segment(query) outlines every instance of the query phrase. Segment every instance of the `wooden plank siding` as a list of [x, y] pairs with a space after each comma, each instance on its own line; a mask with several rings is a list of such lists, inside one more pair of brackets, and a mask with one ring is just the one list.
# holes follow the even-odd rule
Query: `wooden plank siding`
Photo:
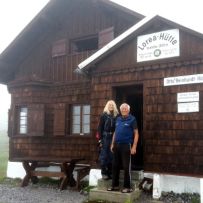
[[[131, 40], [126, 43], [104, 59], [100, 61], [94, 69], [92, 78], [93, 88], [92, 97], [95, 101], [92, 101], [92, 109], [95, 121], [102, 109], [104, 102], [113, 97], [113, 87], [119, 85], [119, 86], [143, 84], [143, 127], [144, 149], [144, 171], [161, 173], [194, 175], [203, 175], [203, 105], [202, 101], [203, 97], [203, 83], [186, 85], [168, 86], [164, 87], [163, 80], [167, 77], [186, 75], [201, 74], [203, 71], [203, 40], [192, 36], [184, 31], [180, 31], [180, 57], [176, 57], [162, 60], [138, 63], [136, 61], [136, 36]], [[177, 113], [177, 93], [184, 92], [192, 92], [197, 90], [200, 95], [199, 112], [193, 113]], [[96, 120], [93, 127], [96, 129]]]
[[[114, 34], [114, 38], [120, 34], [125, 30], [134, 24], [138, 21], [136, 18], [123, 18], [115, 11], [111, 12], [104, 10], [100, 4], [94, 3], [93, 4], [88, 1], [87, 2], [73, 5], [71, 12], [64, 13], [60, 19], [61, 26], [60, 29], [57, 26], [54, 31], [47, 36], [39, 45], [35, 47], [29, 55], [22, 62], [19, 66], [18, 71], [15, 76], [15, 80], [22, 80], [26, 78], [32, 78], [35, 80], [41, 80], [63, 82], [65, 81], [80, 80], [83, 78], [73, 73], [73, 72], [79, 63], [87, 58], [97, 50], [77, 53], [70, 53], [71, 40], [76, 39], [87, 36], [94, 35], [99, 35], [100, 32], [109, 28], [113, 28]], [[66, 55], [52, 58], [51, 56], [52, 52], [52, 47], [53, 43], [62, 39], [66, 39]], [[75, 9], [77, 10], [75, 13]]]
[[[38, 106], [42, 104], [44, 105], [44, 120], [39, 122], [44, 126], [43, 137], [40, 132], [34, 136], [30, 134], [29, 136], [25, 135], [21, 135], [17, 134], [17, 128], [9, 134], [10, 138], [9, 155], [9, 159], [14, 161], [22, 159], [26, 157], [34, 158], [41, 157], [54, 157], [56, 160], [61, 158], [67, 157], [71, 159], [80, 157], [84, 157], [88, 163], [93, 163], [97, 160], [97, 155], [96, 140], [89, 135], [81, 136], [72, 135], [70, 125], [70, 115], [64, 115], [69, 114], [68, 112], [73, 104], [90, 102], [89, 100], [90, 90], [90, 86], [88, 82], [84, 83], [74, 84], [68, 85], [61, 85], [53, 87], [42, 88], [40, 92], [40, 87], [30, 88], [25, 87], [11, 90], [12, 91], [13, 101], [15, 101], [15, 106], [19, 106], [25, 103], [28, 107], [29, 112], [29, 106], [33, 107], [34, 103]], [[32, 120], [27, 124], [36, 128], [36, 125], [33, 125]], [[52, 102], [50, 105], [50, 100]]]
[[[203, 84], [184, 85], [169, 87], [164, 87], [163, 82], [164, 76], [170, 72], [174, 72], [178, 75], [182, 75], [182, 69], [185, 69], [184, 64], [182, 68], [180, 68], [175, 66], [167, 69], [161, 69], [141, 71], [136, 71], [136, 67], [127, 73], [123, 70], [118, 73], [115, 71], [109, 72], [107, 76], [105, 72], [101, 77], [101, 73], [95, 75], [93, 82], [94, 90], [91, 97], [95, 99], [92, 103], [92, 115], [95, 119], [93, 126], [96, 130], [98, 116], [102, 109], [105, 101], [113, 97], [113, 91], [112, 87], [116, 84], [124, 85], [129, 84], [143, 84], [144, 100], [143, 106], [144, 112], [143, 126], [144, 148], [144, 167], [145, 171], [166, 173], [176, 173], [192, 175], [202, 175], [203, 167], [202, 161], [203, 153], [202, 149], [203, 145], [203, 104], [200, 102], [200, 111], [196, 113], [184, 114], [177, 113], [177, 93], [184, 92], [199, 91], [200, 95], [200, 101], [203, 97]], [[203, 63], [200, 64], [196, 64], [191, 67], [187, 67], [187, 75], [203, 71]]]
[[[100, 115], [108, 99], [116, 99], [115, 91], [125, 91], [127, 87], [131, 88], [129, 92], [138, 85], [137, 94], [141, 95], [143, 124], [142, 122], [143, 158], [144, 170], [151, 172], [193, 175], [191, 176], [203, 175], [203, 83], [172, 86], [164, 86], [164, 78], [187, 75], [202, 74], [203, 70], [203, 37], [180, 26], [166, 21], [161, 18], [157, 18], [139, 29], [128, 38], [124, 40], [110, 50], [107, 55], [103, 56], [81, 75], [75, 70], [79, 63], [93, 54], [98, 49], [83, 51], [74, 48], [73, 43], [78, 40], [94, 36], [103, 37], [106, 29], [111, 31], [105, 39], [97, 41], [102, 43], [114, 35], [116, 37], [131, 26], [140, 20], [120, 11], [104, 5], [99, 1], [87, 1], [70, 1], [71, 6], [67, 12], [55, 14], [56, 19], [50, 19], [49, 24], [53, 20], [52, 32], [48, 32], [46, 36], [27, 53], [23, 60], [16, 64], [16, 69], [13, 75], [13, 80], [8, 83], [8, 89], [12, 96], [12, 101], [9, 116], [9, 130], [10, 144], [9, 160], [14, 161], [19, 161], [44, 158], [48, 160], [53, 159], [59, 160], [65, 158], [69, 159], [85, 158], [87, 162], [92, 164], [96, 162], [98, 157], [95, 135]], [[180, 56], [176, 57], [137, 63], [137, 36], [158, 32], [171, 29], [179, 29], [180, 37]], [[72, 109], [73, 105], [90, 105], [90, 133], [83, 135], [72, 135]], [[177, 113], [177, 93], [198, 91], [200, 96], [199, 112], [193, 113]], [[28, 133], [24, 135], [18, 133], [18, 113], [16, 109], [25, 105], [32, 114], [28, 119]], [[53, 45], [60, 41], [59, 54], [55, 48], [53, 53]]]
[[74, 71], [76, 68], [78, 63], [82, 62], [84, 60], [93, 54], [96, 51], [86, 51], [88, 52], [77, 53], [79, 54], [60, 56], [52, 58], [45, 64], [43, 64], [38, 67], [34, 66], [34, 65], [26, 69], [27, 68], [20, 68], [18, 74], [17, 72], [16, 79], [19, 80], [24, 78], [30, 78], [33, 80], [39, 80], [48, 81], [61, 82], [74, 81], [78, 81], [83, 80], [84, 77], [78, 74], [75, 74]]
[[96, 159], [97, 154], [95, 152], [95, 148], [93, 147], [97, 144], [95, 144], [94, 140], [89, 137], [80, 137], [69, 136], [65, 137], [53, 137], [51, 140], [50, 137], [13, 137], [10, 141], [10, 158], [14, 161], [34, 159], [37, 160], [43, 157], [45, 159], [49, 157], [51, 157], [56, 160], [60, 160], [65, 158], [70, 159], [77, 159], [78, 157], [83, 158], [89, 163], [92, 163], [94, 159]]

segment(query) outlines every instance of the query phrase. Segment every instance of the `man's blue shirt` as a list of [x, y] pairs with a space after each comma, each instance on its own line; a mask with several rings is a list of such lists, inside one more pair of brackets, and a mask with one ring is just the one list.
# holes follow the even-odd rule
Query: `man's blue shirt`
[[135, 117], [130, 114], [126, 117], [119, 116], [116, 120], [115, 137], [115, 143], [133, 143], [134, 137], [134, 129], [138, 128], [137, 127], [137, 122]]

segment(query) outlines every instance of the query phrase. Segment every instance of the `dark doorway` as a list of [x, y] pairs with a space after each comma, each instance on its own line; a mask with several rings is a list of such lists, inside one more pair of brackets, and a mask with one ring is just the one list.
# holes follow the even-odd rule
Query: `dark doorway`
[[138, 126], [139, 136], [139, 140], [138, 142], [136, 155], [133, 155], [131, 161], [132, 159], [132, 169], [135, 170], [139, 170], [143, 169], [143, 85], [130, 85], [132, 86], [128, 86], [114, 87], [114, 97], [117, 104], [119, 108], [122, 103], [128, 103], [130, 106], [130, 113], [134, 116], [136, 117]]

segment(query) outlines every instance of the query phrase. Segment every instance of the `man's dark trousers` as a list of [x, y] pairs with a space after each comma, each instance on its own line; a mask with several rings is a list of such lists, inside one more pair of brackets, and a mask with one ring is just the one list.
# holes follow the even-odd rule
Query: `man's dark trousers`
[[119, 182], [120, 168], [122, 167], [124, 171], [124, 183], [123, 187], [126, 188], [131, 188], [131, 172], [131, 144], [121, 143], [115, 143], [114, 145], [113, 152], [113, 156], [112, 175], [112, 187], [117, 187], [119, 186]]

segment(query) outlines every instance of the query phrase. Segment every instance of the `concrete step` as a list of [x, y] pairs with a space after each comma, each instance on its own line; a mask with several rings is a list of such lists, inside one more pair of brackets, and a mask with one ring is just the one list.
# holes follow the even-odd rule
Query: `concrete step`
[[[111, 187], [112, 183], [112, 180], [107, 180], [99, 179], [98, 181], [97, 188], [100, 190], [107, 190], [107, 188]], [[141, 181], [136, 180], [132, 180], [131, 183], [132, 186], [130, 187], [133, 189], [137, 187], [138, 187], [138, 186], [140, 182]], [[120, 188], [124, 187], [123, 186], [123, 180], [121, 180], [119, 186], [120, 184]]]
[[144, 174], [143, 170], [139, 170], [141, 171], [131, 171], [131, 179], [134, 180], [142, 180], [144, 178]]
[[[131, 171], [131, 180], [142, 180], [144, 176], [144, 172], [142, 170], [140, 171]], [[120, 179], [123, 179], [124, 175], [124, 171], [122, 169], [120, 172]]]
[[90, 189], [89, 196], [89, 200], [92, 201], [99, 200], [103, 200], [116, 203], [123, 203], [128, 201], [129, 202], [133, 202], [140, 197], [141, 191], [138, 189], [137, 188], [132, 191], [134, 192], [128, 193], [124, 193], [112, 191], [112, 192], [104, 190], [100, 190], [100, 189], [95, 188], [91, 190]]

